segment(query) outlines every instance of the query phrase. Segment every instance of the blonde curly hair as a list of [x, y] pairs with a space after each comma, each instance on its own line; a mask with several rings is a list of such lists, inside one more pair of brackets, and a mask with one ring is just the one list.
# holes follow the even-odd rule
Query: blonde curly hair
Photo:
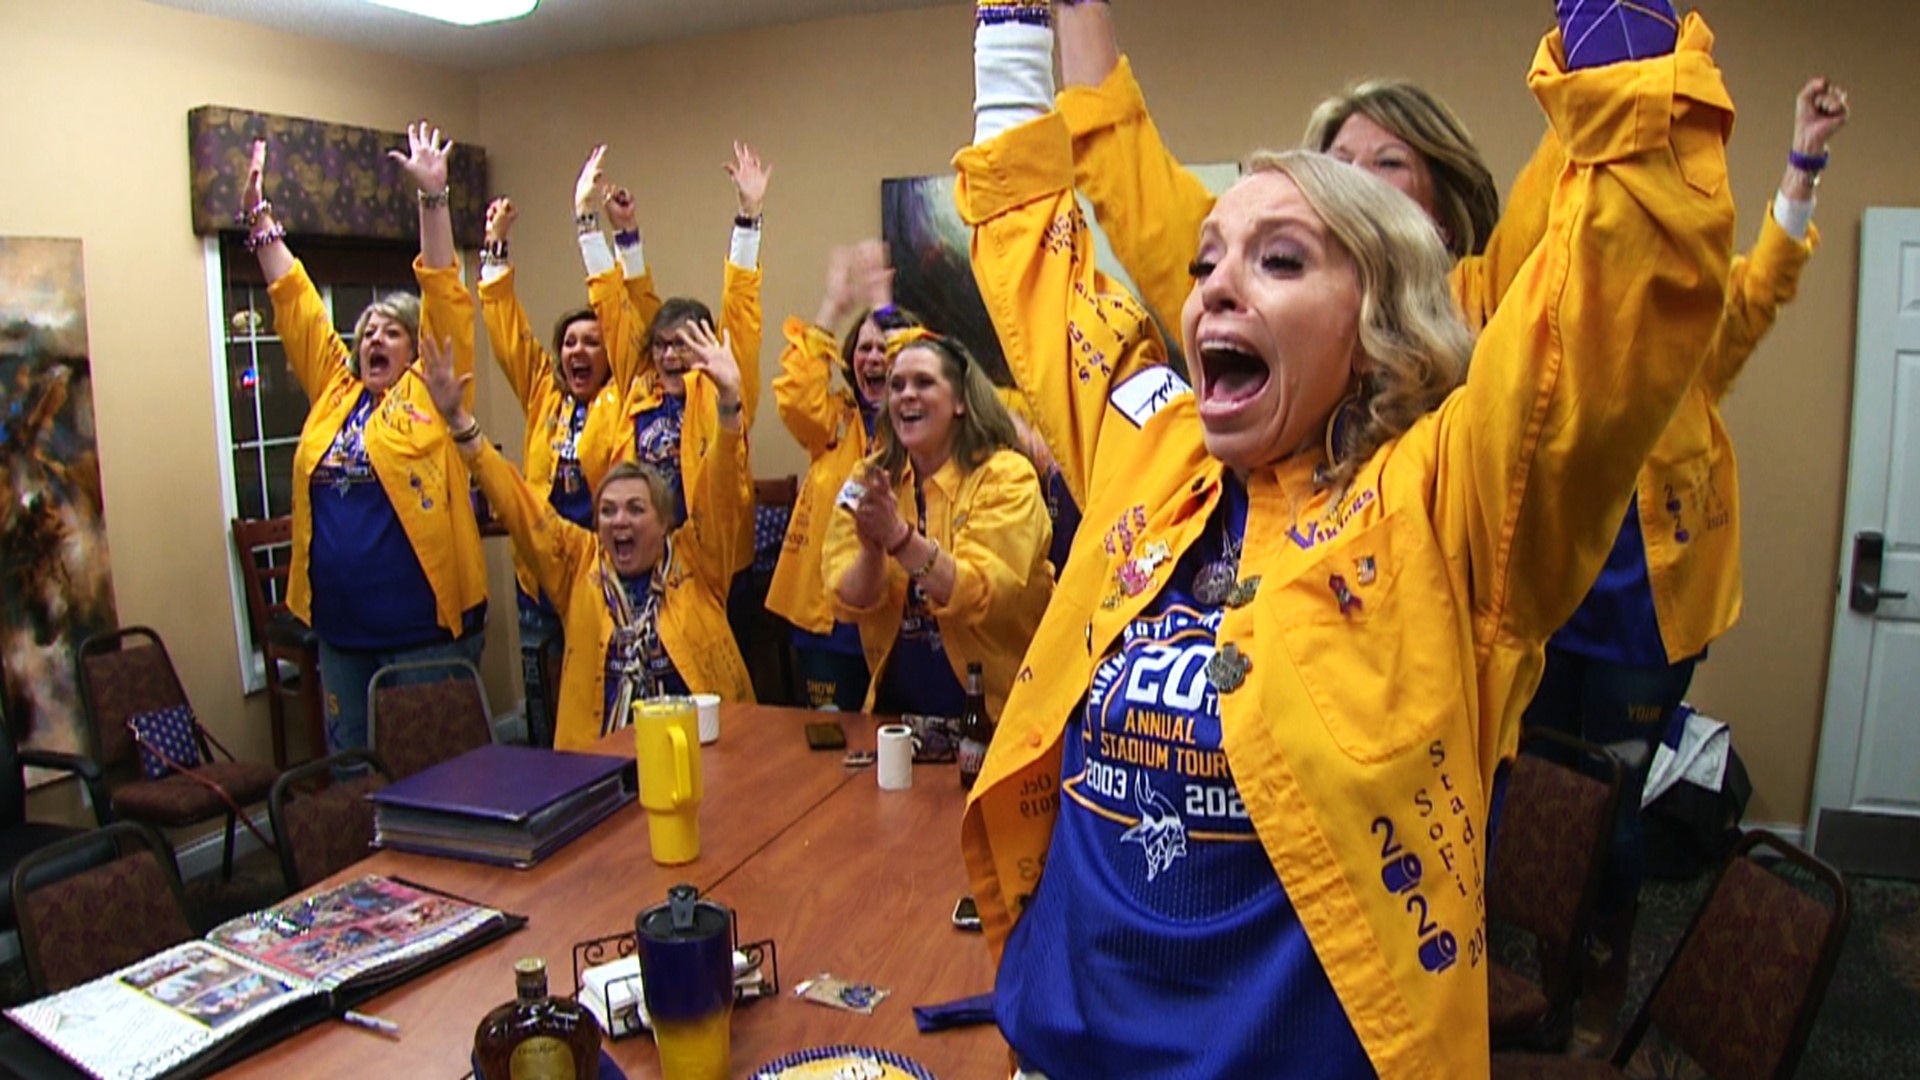
[[1328, 418], [1331, 455], [1322, 478], [1342, 491], [1356, 470], [1382, 447], [1404, 433], [1464, 381], [1473, 341], [1456, 311], [1447, 280], [1452, 261], [1427, 215], [1402, 193], [1371, 174], [1312, 151], [1257, 152], [1246, 161], [1242, 175], [1274, 171], [1290, 178], [1323, 222], [1329, 236], [1351, 259], [1359, 288], [1358, 340], [1367, 361], [1353, 397]]

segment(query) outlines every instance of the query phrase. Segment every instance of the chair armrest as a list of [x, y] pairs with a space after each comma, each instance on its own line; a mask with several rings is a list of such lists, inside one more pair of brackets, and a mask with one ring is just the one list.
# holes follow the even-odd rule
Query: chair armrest
[[83, 756], [35, 748], [21, 747], [16, 754], [21, 765], [67, 772], [79, 778], [84, 784], [98, 824], [103, 825], [110, 823], [111, 817], [108, 795], [105, 788], [103, 769], [91, 759]]

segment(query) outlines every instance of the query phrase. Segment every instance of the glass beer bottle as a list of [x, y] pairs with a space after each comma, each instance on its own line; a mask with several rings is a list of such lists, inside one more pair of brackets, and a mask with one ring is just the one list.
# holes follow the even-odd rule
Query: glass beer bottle
[[546, 964], [539, 958], [523, 958], [515, 963], [516, 999], [492, 1009], [477, 1027], [474, 1038], [473, 1061], [475, 1080], [591, 1080], [598, 1076], [601, 1031], [597, 1020], [587, 1009], [571, 999], [548, 996]]
[[995, 731], [995, 724], [988, 712], [981, 663], [971, 661], [968, 665], [965, 708], [959, 724], [957, 757], [962, 788], [970, 790], [979, 774]]

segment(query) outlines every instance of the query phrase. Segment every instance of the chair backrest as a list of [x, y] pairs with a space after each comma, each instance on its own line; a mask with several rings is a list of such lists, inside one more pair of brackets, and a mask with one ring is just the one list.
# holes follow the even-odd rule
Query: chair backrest
[[392, 779], [403, 779], [433, 765], [497, 739], [480, 674], [472, 663], [457, 659], [398, 662], [378, 669], [368, 684], [368, 738], [372, 749], [387, 766]]
[[792, 475], [783, 477], [755, 480], [755, 517], [753, 570], [762, 575], [771, 575], [778, 561], [799, 489], [799, 477]]
[[[140, 777], [135, 743], [127, 727], [127, 720], [138, 713], [191, 704], [159, 634], [142, 625], [96, 634], [82, 642], [78, 651], [78, 685], [89, 722], [93, 758], [100, 764], [111, 784]], [[200, 746], [203, 759], [212, 758], [206, 745]]]
[[[353, 749], [288, 770], [277, 779], [269, 795], [269, 813], [279, 850], [283, 878], [289, 893], [300, 891], [368, 856], [374, 835], [374, 812], [365, 795], [389, 783], [387, 769], [375, 753], [365, 749]], [[370, 770], [349, 780], [333, 781], [335, 768], [368, 765]], [[305, 791], [301, 788], [318, 784], [318, 790]]]
[[256, 647], [260, 646], [272, 617], [288, 611], [285, 601], [291, 561], [284, 559], [276, 563], [266, 549], [291, 543], [293, 519], [288, 515], [266, 519], [234, 518], [231, 523], [232, 536], [238, 554], [247, 598], [251, 636]]
[[[1709, 1075], [1724, 1080], [1791, 1076], [1794, 1071], [1836, 963], [1851, 913], [1847, 885], [1834, 869], [1774, 835], [1757, 829], [1737, 844], [1696, 917], [1617, 1049], [1614, 1064], [1624, 1069], [1651, 1025]], [[1828, 902], [1754, 859], [1751, 852], [1767, 847], [1829, 894]]]
[[[22, 950], [35, 996], [53, 993], [107, 974], [167, 947], [194, 938], [178, 868], [164, 839], [149, 826], [124, 820], [35, 851], [16, 866], [11, 883]], [[89, 868], [73, 871], [76, 860]], [[97, 861], [111, 850], [110, 862]]]
[[1582, 946], [1605, 870], [1608, 847], [1622, 785], [1622, 769], [1616, 757], [1598, 746], [1547, 729], [1529, 733], [1508, 771], [1504, 801], [1494, 843], [1486, 895], [1489, 915], [1536, 936], [1548, 998], [1556, 1001], [1561, 992], [1571, 996], [1574, 952]]

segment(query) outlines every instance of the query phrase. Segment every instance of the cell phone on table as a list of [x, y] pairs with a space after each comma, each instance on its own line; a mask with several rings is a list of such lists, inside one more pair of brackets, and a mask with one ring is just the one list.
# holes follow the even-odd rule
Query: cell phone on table
[[843, 749], [847, 745], [844, 729], [836, 722], [808, 722], [805, 727], [808, 746], [814, 750], [826, 750]]
[[951, 917], [953, 925], [962, 930], [978, 932], [982, 929], [981, 922], [976, 902], [973, 896], [969, 895], [960, 898], [956, 904]]

